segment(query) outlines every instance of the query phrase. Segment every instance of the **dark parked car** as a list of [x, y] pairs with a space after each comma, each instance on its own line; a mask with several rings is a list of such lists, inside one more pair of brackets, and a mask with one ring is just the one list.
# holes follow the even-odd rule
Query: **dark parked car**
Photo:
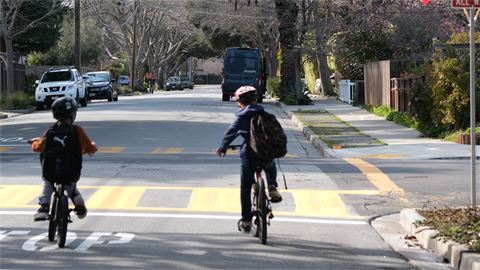
[[189, 77], [181, 77], [184, 89], [185, 88], [193, 89], [194, 87], [193, 83], [190, 79]]
[[99, 71], [95, 72], [90, 72], [83, 75], [83, 77], [87, 84], [87, 91], [89, 100], [98, 99], [107, 99], [109, 102], [114, 101], [118, 101], [118, 96], [116, 80], [112, 78], [109, 71]]
[[171, 77], [169, 78], [168, 78], [167, 82], [165, 85], [165, 90], [168, 91], [173, 90], [171, 89], [176, 89], [183, 90], [183, 85], [182, 81], [180, 77]]

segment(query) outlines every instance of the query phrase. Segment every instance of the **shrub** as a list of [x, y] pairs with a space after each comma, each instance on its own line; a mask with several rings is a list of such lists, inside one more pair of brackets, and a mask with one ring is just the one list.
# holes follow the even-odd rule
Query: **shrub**
[[267, 91], [270, 96], [278, 98], [279, 96], [280, 98], [280, 80], [278, 77], [275, 77], [267, 79]]
[[30, 74], [25, 76], [25, 93], [29, 96], [34, 96], [36, 87], [35, 81], [40, 79], [38, 75], [36, 74]]
[[0, 108], [4, 110], [25, 110], [33, 107], [36, 106], [35, 96], [29, 96], [23, 92], [15, 92], [15, 93], [7, 96], [4, 94], [0, 100]]
[[284, 103], [286, 105], [308, 105], [312, 104], [312, 100], [306, 95], [303, 96], [303, 101], [301, 100], [297, 100], [297, 98], [296, 93], [292, 93], [285, 98]]

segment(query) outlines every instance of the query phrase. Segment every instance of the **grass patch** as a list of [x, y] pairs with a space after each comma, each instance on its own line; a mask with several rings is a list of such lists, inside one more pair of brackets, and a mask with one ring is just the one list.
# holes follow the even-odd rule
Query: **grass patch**
[[425, 218], [423, 221], [418, 221], [414, 224], [417, 226], [425, 226], [431, 229], [439, 230], [439, 233], [434, 237], [441, 237], [446, 240], [451, 240], [461, 244], [464, 244], [474, 251], [480, 254], [480, 215], [479, 208], [473, 208], [469, 206], [462, 208], [452, 208], [446, 207], [442, 209], [437, 208], [417, 210], [417, 212]]
[[296, 111], [292, 111], [295, 113], [313, 114], [328, 114], [329, 112], [325, 110], [320, 111], [312, 110], [302, 110], [300, 109]]
[[388, 145], [388, 144], [381, 141], [368, 135], [363, 133], [364, 132], [359, 131], [359, 130], [348, 123], [342, 120], [338, 117], [336, 115], [332, 114], [335, 119], [342, 122], [346, 125], [354, 130], [358, 133], [364, 136], [369, 137], [373, 139], [382, 145]]

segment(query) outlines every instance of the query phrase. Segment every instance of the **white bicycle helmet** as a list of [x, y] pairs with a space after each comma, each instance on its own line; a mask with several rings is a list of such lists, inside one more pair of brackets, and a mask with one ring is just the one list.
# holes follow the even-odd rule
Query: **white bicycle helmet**
[[257, 92], [256, 88], [252, 86], [241, 86], [241, 87], [237, 89], [234, 95], [234, 97], [235, 101], [239, 101], [243, 103], [242, 101], [246, 101], [251, 100], [255, 95], [256, 97]]

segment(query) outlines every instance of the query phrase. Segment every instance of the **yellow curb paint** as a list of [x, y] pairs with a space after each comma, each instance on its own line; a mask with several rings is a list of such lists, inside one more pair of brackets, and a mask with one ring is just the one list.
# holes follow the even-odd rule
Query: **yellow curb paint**
[[93, 195], [86, 203], [86, 208], [101, 209], [121, 209], [135, 207], [147, 188], [145, 187], [100, 187], [100, 189], [96, 192]]
[[373, 155], [369, 155], [356, 157], [356, 158], [361, 159], [394, 159], [399, 158], [408, 157], [411, 155], [406, 155], [388, 154], [375, 154]]
[[126, 147], [101, 147], [98, 149], [98, 153], [119, 153], [128, 148]]
[[[41, 194], [42, 186], [18, 185], [13, 186], [3, 186], [0, 190], [0, 207], [22, 207], [28, 204], [37, 198]], [[38, 207], [37, 205], [34, 207]]]
[[376, 167], [366, 162], [361, 159], [355, 158], [344, 158], [344, 160], [357, 167], [367, 178], [373, 184], [380, 190], [382, 195], [386, 194], [390, 192], [396, 192], [403, 196], [404, 196], [404, 190], [398, 187], [394, 182], [389, 179], [389, 177]]
[[0, 148], [0, 152], [4, 152], [14, 148], [16, 147], [9, 147], [1, 146]]
[[185, 149], [183, 148], [169, 148], [166, 152], [165, 150], [165, 154], [174, 154], [179, 153], [183, 150]]
[[150, 152], [150, 154], [154, 154], [161, 153], [159, 152], [163, 149], [161, 148], [156, 148], [154, 151]]

